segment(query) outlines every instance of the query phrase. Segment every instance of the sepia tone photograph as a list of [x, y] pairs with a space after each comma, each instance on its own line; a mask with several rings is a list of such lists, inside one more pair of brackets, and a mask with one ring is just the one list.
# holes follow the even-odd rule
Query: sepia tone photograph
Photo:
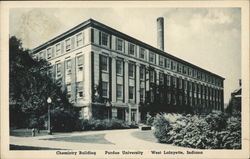
[[[249, 86], [249, 79], [243, 75], [243, 62], [245, 63], [243, 56], [243, 30], [242, 22], [243, 10], [241, 6], [215, 7], [210, 6], [192, 7], [157, 5], [128, 5], [98, 5], [82, 2], [82, 7], [75, 3], [71, 6], [42, 5], [40, 8], [37, 2], [32, 6], [8, 8], [8, 37], [7, 41], [8, 55], [6, 66], [8, 71], [7, 104], [3, 107], [8, 110], [7, 136], [9, 141], [5, 145], [9, 153], [26, 152], [48, 152], [54, 157], [113, 158], [145, 157], [156, 158], [169, 158], [174, 157], [187, 158], [205, 158], [206, 153], [211, 153], [219, 158], [212, 150], [229, 151], [240, 151], [242, 156], [247, 158], [249, 146], [249, 136], [244, 137], [242, 122], [249, 121], [249, 105], [244, 104], [243, 99], [250, 94], [243, 95], [242, 86]], [[238, 157], [237, 153], [230, 157]]]

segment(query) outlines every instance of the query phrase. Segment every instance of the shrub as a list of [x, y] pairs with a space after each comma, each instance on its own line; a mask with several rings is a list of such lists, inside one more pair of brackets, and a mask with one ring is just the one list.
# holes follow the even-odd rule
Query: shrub
[[130, 127], [127, 122], [123, 121], [124, 120], [112, 119], [106, 119], [102, 120], [98, 119], [84, 119], [86, 120], [82, 120], [82, 130], [102, 130], [117, 129], [121, 129], [130, 128]]
[[52, 131], [61, 132], [67, 132], [72, 131], [76, 129], [76, 125], [71, 123], [77, 123], [78, 119], [79, 120], [76, 114], [77, 112], [73, 111], [75, 110], [61, 108], [57, 108], [51, 111], [51, 125]]
[[153, 124], [155, 129], [154, 134], [158, 140], [158, 141], [162, 143], [167, 142], [170, 137], [168, 134], [168, 132], [169, 132], [171, 128], [169, 120], [166, 119], [163, 115], [157, 114], [155, 118], [154, 119]]
[[218, 113], [214, 112], [203, 117], [195, 115], [194, 116], [188, 115], [184, 116], [179, 114], [165, 114], [161, 115], [159, 113], [155, 118], [153, 124], [155, 128], [154, 134], [159, 142], [163, 142], [180, 146], [203, 149], [241, 149], [241, 121], [239, 116], [230, 117], [222, 113]]

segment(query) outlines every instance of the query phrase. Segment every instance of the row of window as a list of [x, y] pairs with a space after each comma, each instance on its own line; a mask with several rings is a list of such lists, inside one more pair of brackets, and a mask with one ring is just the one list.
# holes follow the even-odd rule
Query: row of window
[[[76, 95], [77, 99], [80, 99], [84, 97], [84, 94], [83, 81], [79, 82], [77, 82], [76, 85]], [[71, 84], [68, 84], [66, 85], [67, 89], [67, 95], [70, 100], [72, 94], [71, 87], [72, 87]]]
[[[185, 95], [186, 96], [181, 95], [171, 94], [169, 91], [166, 96], [166, 102], [167, 104], [171, 104], [176, 105], [178, 101], [178, 104], [182, 105], [183, 104], [188, 105], [188, 103], [191, 105], [204, 104], [208, 105], [206, 106], [213, 105], [215, 109], [220, 109], [221, 101], [214, 101], [206, 99], [196, 98], [198, 97], [193, 97], [189, 96], [189, 97]], [[151, 101], [154, 100], [154, 94], [152, 91], [150, 94], [150, 99]], [[145, 100], [141, 99], [139, 100], [142, 102]], [[162, 98], [164, 97], [163, 95]]]
[[[210, 88], [206, 87], [203, 92], [205, 92], [201, 94], [198, 90], [198, 94], [194, 93], [192, 96], [192, 93], [188, 95], [191, 97], [193, 97], [199, 99], [204, 99], [208, 100], [217, 101], [221, 102], [221, 94], [219, 90], [217, 90]], [[116, 98], [122, 100], [123, 98], [123, 85], [121, 84], [116, 84]], [[108, 97], [108, 82], [103, 81], [102, 84], [102, 96], [104, 97]], [[135, 94], [135, 90], [134, 86], [129, 86], [128, 89], [129, 96], [128, 97], [129, 100], [134, 100]], [[145, 95], [145, 88], [140, 88], [140, 101], [144, 101]], [[169, 92], [167, 92], [167, 98], [171, 98], [171, 93]], [[184, 93], [186, 97], [188, 94]], [[192, 89], [198, 88], [194, 86], [194, 88]], [[205, 94], [206, 91], [206, 96]]]
[[[76, 76], [82, 77], [83, 76], [82, 72], [83, 74], [83, 55], [81, 55], [76, 57]], [[71, 80], [72, 68], [72, 59], [66, 59], [65, 62], [65, 69], [66, 83], [68, 83], [72, 80], [67, 81], [67, 75]], [[61, 62], [57, 62], [55, 65], [56, 69], [56, 79], [60, 79], [62, 76], [62, 64]]]
[[49, 47], [44, 50], [40, 51], [36, 56], [36, 58], [40, 60], [41, 59], [46, 59], [48, 60], [54, 57], [60, 56], [60, 55], [68, 52], [76, 48], [78, 48], [84, 45], [84, 34], [85, 33], [81, 32], [73, 36], [54, 45]]
[[[116, 62], [116, 74], [122, 76], [123, 76], [124, 64], [123, 60], [121, 60], [117, 59]], [[108, 58], [109, 57], [103, 56], [102, 55], [100, 60], [101, 60], [100, 66], [101, 64], [101, 71], [106, 72], [108, 72]], [[128, 65], [128, 74], [130, 78], [134, 78], [135, 76], [135, 64], [131, 62]]]
[[[83, 61], [84, 56], [82, 55], [76, 57], [76, 82], [77, 98], [82, 98], [84, 97], [83, 90]], [[66, 59], [65, 62], [65, 82], [67, 86], [67, 92], [69, 99], [71, 96], [71, 92], [72, 74], [72, 59]], [[55, 69], [56, 74], [55, 74], [57, 81], [58, 79], [61, 80], [62, 78], [62, 63], [59, 62], [55, 64]]]
[[[210, 87], [196, 83], [188, 81], [183, 79], [168, 75], [165, 75], [165, 80], [164, 78], [164, 74], [160, 72], [159, 77], [160, 83], [164, 84], [165, 81], [167, 85], [172, 87], [175, 88], [183, 89], [185, 94], [188, 94], [187, 90], [188, 91], [190, 92], [189, 95], [192, 96], [200, 98], [202, 97], [202, 98], [206, 96], [206, 100], [209, 96], [210, 99], [214, 98], [217, 100], [221, 100], [222, 94], [221, 96], [221, 91], [217, 89], [214, 89]], [[123, 85], [121, 84], [117, 84], [116, 89], [117, 87], [117, 98], [122, 98], [122, 94], [123, 90], [122, 91]], [[134, 87], [133, 86], [129, 86], [129, 99], [133, 99], [134, 93]], [[103, 87], [104, 94], [105, 98], [107, 96], [107, 92], [108, 82], [104, 82]], [[144, 72], [146, 70], [142, 67], [140, 67], [140, 79], [143, 79], [143, 81], [145, 76]], [[155, 74], [154, 71], [150, 71], [149, 74], [150, 79], [148, 80], [151, 81], [155, 78]], [[145, 88], [140, 88], [140, 98], [144, 98], [144, 96]]]
[[[121, 84], [116, 84], [116, 97], [118, 100], [122, 100], [123, 98], [123, 85]], [[106, 98], [108, 97], [108, 82], [102, 81], [102, 96]], [[130, 100], [134, 100], [134, 99], [135, 95], [134, 97], [135, 91], [134, 86], [129, 86], [128, 91], [128, 99]]]
[[[160, 66], [171, 70], [188, 76], [199, 79], [200, 80], [214, 84], [218, 86], [223, 86], [222, 81], [212, 76], [205, 73], [192, 68], [184, 65], [161, 55], [159, 55], [159, 60], [158, 65]], [[124, 52], [124, 40], [120, 39], [121, 38], [116, 38], [116, 48], [115, 48], [117, 51]], [[108, 47], [109, 39], [109, 35], [103, 32], [100, 32], [101, 36], [101, 45], [103, 45]], [[134, 56], [136, 55], [136, 45], [132, 43], [128, 42], [128, 54]], [[155, 64], [157, 64], [156, 59], [156, 53], [149, 51], [149, 62]], [[145, 60], [146, 54], [146, 49], [145, 49], [141, 47], [139, 49], [139, 58]]]
[[[116, 62], [116, 74], [122, 76], [123, 74], [124, 66], [123, 62], [124, 63], [122, 59], [117, 59]], [[135, 76], [135, 63], [131, 62], [129, 62], [128, 67], [128, 72], [129, 78], [134, 78]], [[177, 88], [177, 77], [172, 77], [168, 75], [166, 77], [166, 82], [167, 86], [171, 86], [171, 80], [173, 84], [172, 84], [174, 88]], [[107, 70], [108, 72], [108, 58], [105, 56], [101, 56], [101, 70], [106, 72]], [[152, 70], [153, 71], [149, 71], [149, 81], [154, 83], [156, 82], [155, 80], [156, 72]], [[140, 80], [144, 80], [145, 78], [145, 68], [141, 66], [139, 72], [139, 76]], [[161, 71], [159, 74], [159, 83], [161, 86], [164, 82], [164, 75]], [[183, 79], [181, 78], [179, 78], [178, 85], [179, 89], [182, 89], [183, 81], [182, 83]], [[184, 88], [187, 89], [187, 85], [186, 82], [188, 81], [184, 81]], [[196, 86], [194, 83], [194, 89], [196, 93]], [[170, 79], [171, 77], [172, 79], [172, 80]], [[198, 90], [200, 90], [199, 88]]]

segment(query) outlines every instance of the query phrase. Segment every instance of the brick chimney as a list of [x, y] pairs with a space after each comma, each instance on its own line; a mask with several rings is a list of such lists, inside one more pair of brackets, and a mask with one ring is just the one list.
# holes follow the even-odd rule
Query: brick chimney
[[162, 50], [163, 52], [164, 50], [164, 19], [163, 17], [159, 17], [158, 19], [157, 17], [157, 45], [158, 49]]

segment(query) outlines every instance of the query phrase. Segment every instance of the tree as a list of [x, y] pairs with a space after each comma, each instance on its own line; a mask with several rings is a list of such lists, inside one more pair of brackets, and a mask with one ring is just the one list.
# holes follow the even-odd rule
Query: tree
[[[10, 39], [9, 47], [10, 53], [10, 106], [10, 121], [12, 126], [16, 124], [17, 127], [31, 127], [44, 125], [44, 121], [45, 121], [47, 117], [47, 113], [48, 105], [46, 101], [48, 97], [52, 98], [53, 104], [52, 108], [58, 113], [67, 114], [68, 117], [76, 119], [77, 115], [73, 108], [72, 104], [68, 101], [66, 92], [62, 91], [61, 87], [60, 82], [53, 80], [48, 73], [52, 66], [45, 60], [36, 60], [31, 57], [29, 53], [29, 50], [22, 48], [22, 42], [13, 35]], [[15, 120], [21, 120], [19, 119], [14, 119], [22, 116], [24, 116], [26, 121], [23, 123], [15, 123]], [[52, 120], [53, 118], [53, 112], [55, 115], [55, 111], [52, 111]], [[74, 116], [71, 115], [67, 112], [71, 112]]]

